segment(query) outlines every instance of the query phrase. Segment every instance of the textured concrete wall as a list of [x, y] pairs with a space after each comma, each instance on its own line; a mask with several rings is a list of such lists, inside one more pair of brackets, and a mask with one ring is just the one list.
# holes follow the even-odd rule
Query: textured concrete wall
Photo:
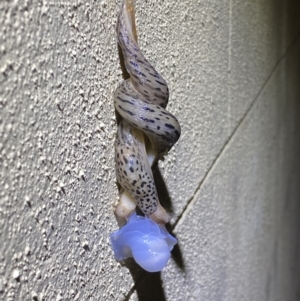
[[70, 1], [23, 0], [25, 1], [0, 1], [0, 169], [0, 300], [201, 300], [299, 300], [300, 244], [300, 194], [300, 85], [300, 9], [298, 0], [232, 0], [136, 1], [139, 39], [142, 49], [168, 82], [171, 93], [169, 110], [177, 116], [182, 126], [182, 138], [161, 165], [156, 176], [163, 200], [172, 213], [171, 229], [180, 241], [168, 266], [162, 273], [149, 274], [142, 271], [130, 261], [124, 267], [114, 260], [107, 236], [118, 226], [112, 211], [118, 195], [115, 183], [113, 146], [116, 128], [112, 92], [123, 78], [115, 35], [115, 24], [121, 1]]

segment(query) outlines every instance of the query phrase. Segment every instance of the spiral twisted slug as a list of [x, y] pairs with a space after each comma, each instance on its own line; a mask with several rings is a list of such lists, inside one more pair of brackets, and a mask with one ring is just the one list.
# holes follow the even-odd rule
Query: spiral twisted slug
[[118, 126], [115, 144], [116, 173], [118, 182], [122, 188], [120, 199], [115, 211], [116, 215], [127, 218], [137, 205], [145, 215], [159, 224], [166, 224], [169, 220], [169, 216], [159, 202], [151, 168], [166, 154], [179, 139], [181, 131], [177, 118], [165, 109], [168, 103], [169, 91], [166, 82], [144, 56], [138, 45], [136, 31], [133, 0], [124, 0], [118, 19], [117, 32], [118, 42], [123, 54], [125, 66], [130, 78], [122, 82], [115, 92], [114, 97], [115, 108], [122, 118]]

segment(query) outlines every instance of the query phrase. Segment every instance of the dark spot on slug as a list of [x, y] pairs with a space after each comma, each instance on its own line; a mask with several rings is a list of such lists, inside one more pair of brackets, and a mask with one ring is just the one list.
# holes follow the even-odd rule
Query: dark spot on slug
[[118, 99], [123, 102], [126, 103], [128, 103], [133, 105], [135, 104], [127, 100], [120, 98], [122, 97], [117, 96], [117, 100]]
[[147, 76], [143, 73], [139, 71], [137, 71], [138, 74], [144, 77], [145, 77]]
[[154, 112], [156, 111], [148, 107], [144, 107], [142, 108], [146, 111]]
[[136, 115], [134, 113], [130, 111], [125, 109], [119, 105], [117, 106], [123, 111], [127, 113], [132, 116]]
[[138, 67], [138, 64], [132, 61], [130, 61], [130, 64], [134, 66], [134, 67]]
[[173, 125], [169, 124], [166, 123], [165, 125], [167, 128], [174, 129], [175, 127]]
[[150, 75], [156, 78], [160, 78], [160, 76], [156, 74], [153, 74], [149, 72]]

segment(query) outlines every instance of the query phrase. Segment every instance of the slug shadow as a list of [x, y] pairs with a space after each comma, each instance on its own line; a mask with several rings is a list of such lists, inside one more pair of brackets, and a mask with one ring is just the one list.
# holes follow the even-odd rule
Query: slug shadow
[[[165, 182], [159, 169], [157, 165], [153, 170], [153, 174], [155, 183], [157, 189], [158, 197], [162, 205], [168, 212], [172, 213], [173, 211], [172, 201], [167, 188]], [[177, 243], [174, 247], [171, 253], [173, 259], [179, 268], [183, 271], [185, 270], [183, 257], [180, 248], [179, 243]], [[166, 227], [170, 234], [176, 237], [176, 236], [173, 232], [173, 225], [167, 223]]]
[[122, 76], [124, 80], [126, 80], [130, 78], [130, 76], [126, 69], [125, 64], [124, 58], [120, 45], [118, 45], [118, 53], [120, 60], [119, 59], [121, 69], [122, 71]]
[[[131, 296], [134, 291], [136, 291], [139, 301], [167, 301], [164, 290], [163, 282], [161, 276], [161, 272], [154, 273], [150, 273], [143, 270], [140, 266], [136, 264], [134, 260], [130, 258], [125, 261], [125, 265], [129, 270], [135, 283], [133, 288], [129, 292], [123, 301], [129, 301]], [[159, 200], [160, 198], [162, 206], [171, 212], [173, 208], [170, 196], [164, 180], [158, 167], [155, 167], [153, 171], [154, 178], [157, 189]], [[184, 262], [181, 250], [179, 244], [176, 244], [171, 252], [172, 258], [178, 267], [184, 272], [185, 270]], [[172, 232], [172, 226], [173, 225], [169, 224], [165, 226], [171, 234], [176, 237]]]
[[159, 169], [157, 165], [153, 168], [153, 173], [154, 179], [158, 194], [158, 197], [162, 205], [167, 211], [171, 213], [173, 212], [173, 208], [171, 199], [167, 188], [165, 182]]

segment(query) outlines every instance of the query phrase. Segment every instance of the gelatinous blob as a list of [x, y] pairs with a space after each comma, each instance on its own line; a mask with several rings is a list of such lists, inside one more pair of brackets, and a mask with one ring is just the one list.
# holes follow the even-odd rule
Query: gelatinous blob
[[170, 252], [178, 240], [168, 233], [164, 226], [160, 226], [150, 219], [141, 216], [137, 216], [134, 212], [129, 218], [127, 224], [119, 230], [112, 233], [111, 236], [111, 241], [116, 260], [121, 261], [132, 256], [138, 264], [144, 269], [149, 272], [157, 272], [162, 270], [166, 265], [170, 257]]

